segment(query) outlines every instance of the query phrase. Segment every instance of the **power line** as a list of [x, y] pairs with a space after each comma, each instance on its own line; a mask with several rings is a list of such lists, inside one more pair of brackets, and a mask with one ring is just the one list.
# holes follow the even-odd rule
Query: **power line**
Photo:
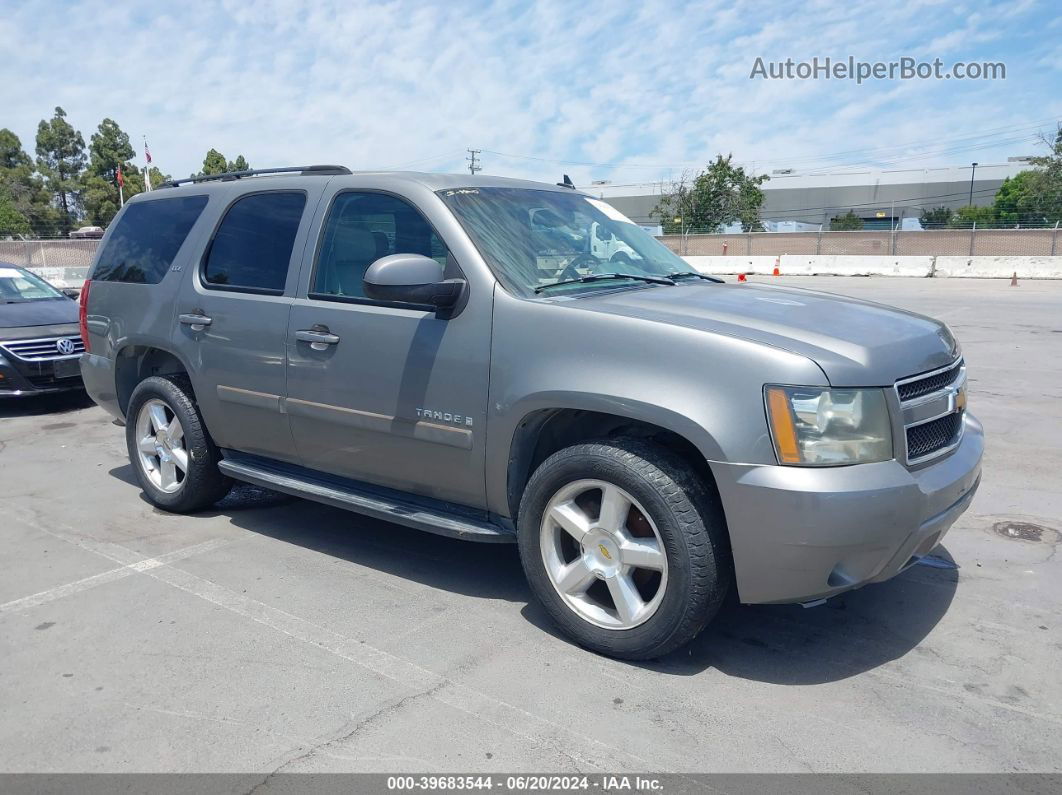
[[[1049, 123], [1059, 123], [1059, 119], [1051, 118], [1029, 123], [991, 128], [976, 134], [891, 144], [886, 146], [851, 149], [818, 155], [761, 159], [739, 162], [739, 165], [815, 162], [826, 162], [844, 156], [861, 154], [878, 163], [890, 163], [987, 148], [1036, 139], [1033, 133]], [[481, 150], [500, 157], [555, 164], [589, 166], [607, 168], [677, 168], [693, 166], [702, 161], [688, 161], [673, 163], [649, 163], [601, 162], [551, 158], [502, 152], [494, 150]], [[907, 155], [902, 154], [905, 150], [944, 146], [938, 149]], [[844, 167], [870, 164], [865, 163], [840, 163], [832, 167]], [[874, 154], [885, 155], [884, 159], [873, 159]]]
[[472, 149], [468, 149], [470, 156], [466, 160], [469, 164], [469, 168], [470, 174], [474, 176], [476, 172], [482, 170], [482, 166], [477, 165], [476, 158], [477, 154], [479, 154], [484, 150]]

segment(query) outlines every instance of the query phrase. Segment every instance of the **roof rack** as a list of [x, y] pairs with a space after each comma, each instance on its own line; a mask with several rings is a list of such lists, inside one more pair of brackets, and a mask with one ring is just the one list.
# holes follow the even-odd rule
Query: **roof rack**
[[319, 175], [349, 175], [353, 173], [348, 168], [338, 165], [311, 165], [299, 167], [282, 167], [262, 169], [255, 169], [189, 177], [183, 179], [171, 180], [161, 183], [158, 187], [174, 187], [187, 183], [198, 183], [212, 181], [228, 181], [250, 176], [284, 173], [297, 173], [304, 176]]

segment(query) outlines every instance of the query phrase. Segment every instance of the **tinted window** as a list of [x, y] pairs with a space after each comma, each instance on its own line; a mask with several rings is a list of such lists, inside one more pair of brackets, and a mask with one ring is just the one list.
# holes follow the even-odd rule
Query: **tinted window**
[[447, 267], [448, 250], [421, 213], [405, 201], [389, 195], [370, 193], [342, 193], [335, 199], [325, 225], [313, 288], [313, 293], [350, 297], [364, 297], [362, 279], [366, 270], [376, 259], [396, 253], [413, 253], [435, 258], [442, 266]]
[[209, 285], [282, 292], [285, 285], [294, 242], [301, 219], [306, 199], [302, 192], [273, 192], [251, 195], [238, 200], [229, 208], [209, 248], [203, 270], [204, 281]]
[[188, 196], [134, 203], [127, 207], [116, 223], [95, 267], [91, 276], [93, 280], [157, 284], [169, 269], [175, 256], [208, 201], [206, 196]]

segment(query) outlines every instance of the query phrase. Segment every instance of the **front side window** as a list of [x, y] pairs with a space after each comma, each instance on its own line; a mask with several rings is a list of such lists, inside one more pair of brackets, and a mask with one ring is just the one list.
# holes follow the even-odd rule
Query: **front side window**
[[[690, 271], [688, 264], [607, 203], [574, 192], [495, 187], [443, 189], [437, 193], [453, 212], [505, 288], [514, 294], [529, 297], [538, 293], [548, 295], [613, 287], [625, 282], [621, 279], [552, 285], [593, 275], [620, 274], [659, 278]], [[637, 285], [638, 280], [627, 280], [626, 284]]]
[[364, 299], [363, 278], [368, 267], [379, 258], [393, 254], [419, 254], [435, 259], [446, 268], [449, 251], [421, 213], [406, 201], [387, 194], [348, 192], [339, 194], [333, 203], [325, 223], [312, 290], [313, 295]]
[[90, 277], [93, 281], [112, 281], [153, 284], [158, 283], [169, 269], [181, 246], [207, 203], [207, 196], [198, 195], [143, 201], [128, 205], [117, 221]]
[[234, 202], [225, 215], [208, 249], [202, 270], [203, 280], [208, 287], [227, 288], [279, 294], [284, 290], [295, 241], [307, 197], [301, 192], [269, 192], [246, 196]]

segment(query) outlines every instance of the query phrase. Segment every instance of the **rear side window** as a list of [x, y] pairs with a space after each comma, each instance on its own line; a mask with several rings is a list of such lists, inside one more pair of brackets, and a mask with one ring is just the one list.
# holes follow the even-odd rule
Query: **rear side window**
[[303, 192], [270, 192], [250, 195], [235, 201], [225, 215], [206, 254], [202, 274], [206, 286], [211, 287], [277, 293], [283, 293], [293, 248], [306, 200]]
[[91, 279], [95, 281], [113, 281], [154, 284], [159, 282], [169, 269], [175, 256], [207, 203], [207, 196], [187, 196], [147, 201], [130, 205], [116, 223], [93, 271]]

